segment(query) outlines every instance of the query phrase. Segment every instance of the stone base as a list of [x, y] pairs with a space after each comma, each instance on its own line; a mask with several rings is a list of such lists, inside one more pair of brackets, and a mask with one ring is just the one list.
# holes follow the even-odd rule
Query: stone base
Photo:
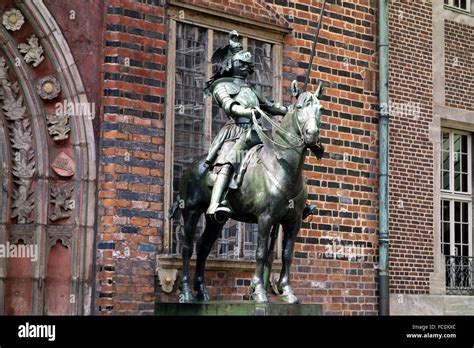
[[162, 316], [317, 316], [322, 315], [322, 305], [318, 304], [294, 304], [278, 303], [258, 304], [248, 301], [223, 302], [219, 301], [213, 301], [205, 303], [196, 302], [187, 304], [174, 302], [175, 303], [167, 303], [161, 302], [155, 304], [155, 315]]

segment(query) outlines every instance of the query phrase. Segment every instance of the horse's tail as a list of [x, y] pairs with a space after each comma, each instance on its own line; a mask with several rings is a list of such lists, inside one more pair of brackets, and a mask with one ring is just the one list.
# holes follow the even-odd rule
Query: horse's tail
[[179, 194], [178, 193], [175, 200], [173, 203], [168, 212], [169, 214], [169, 218], [175, 218], [177, 213], [180, 209], [181, 199]]

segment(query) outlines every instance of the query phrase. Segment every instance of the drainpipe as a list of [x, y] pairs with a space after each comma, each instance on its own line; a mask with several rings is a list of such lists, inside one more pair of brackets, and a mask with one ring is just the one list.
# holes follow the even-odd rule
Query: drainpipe
[[379, 30], [378, 34], [379, 40], [379, 103], [380, 107], [379, 124], [379, 218], [379, 264], [378, 268], [379, 274], [379, 315], [384, 316], [389, 315], [389, 285], [388, 262], [389, 236], [388, 215], [388, 169], [389, 117], [388, 75], [389, 54], [388, 49], [388, 0], [379, 0], [379, 21], [378, 26]]

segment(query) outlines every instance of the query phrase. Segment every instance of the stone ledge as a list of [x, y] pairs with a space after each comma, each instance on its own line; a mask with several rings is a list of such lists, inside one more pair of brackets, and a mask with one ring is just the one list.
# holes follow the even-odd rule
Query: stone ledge
[[249, 301], [236, 301], [230, 302], [212, 301], [205, 303], [183, 303], [171, 302], [167, 303], [163, 302], [159, 303], [155, 303], [155, 315], [160, 316], [317, 316], [322, 315], [322, 304], [295, 304], [277, 303], [259, 304]]
[[[230, 271], [234, 270], [245, 271], [254, 271], [256, 265], [255, 261], [243, 260], [235, 260], [213, 259], [208, 259], [206, 262], [206, 271]], [[157, 255], [157, 267], [160, 267], [162, 269], [182, 269], [182, 259], [179, 257], [163, 255]], [[281, 259], [273, 261], [273, 272], [280, 271], [282, 263]], [[190, 269], [195, 269], [195, 263], [196, 259], [192, 257], [190, 264]]]

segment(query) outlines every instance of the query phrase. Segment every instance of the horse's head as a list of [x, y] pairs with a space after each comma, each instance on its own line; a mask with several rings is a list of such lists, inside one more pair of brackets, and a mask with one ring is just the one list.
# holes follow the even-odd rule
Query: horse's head
[[319, 99], [323, 91], [323, 85], [320, 83], [317, 90], [314, 94], [310, 92], [306, 92], [300, 93], [295, 82], [292, 85], [293, 96], [297, 97], [297, 101], [294, 107], [295, 109], [294, 117], [298, 127], [300, 135], [306, 147], [309, 148], [315, 152], [316, 147], [321, 146], [320, 141], [320, 133], [322, 106]]

